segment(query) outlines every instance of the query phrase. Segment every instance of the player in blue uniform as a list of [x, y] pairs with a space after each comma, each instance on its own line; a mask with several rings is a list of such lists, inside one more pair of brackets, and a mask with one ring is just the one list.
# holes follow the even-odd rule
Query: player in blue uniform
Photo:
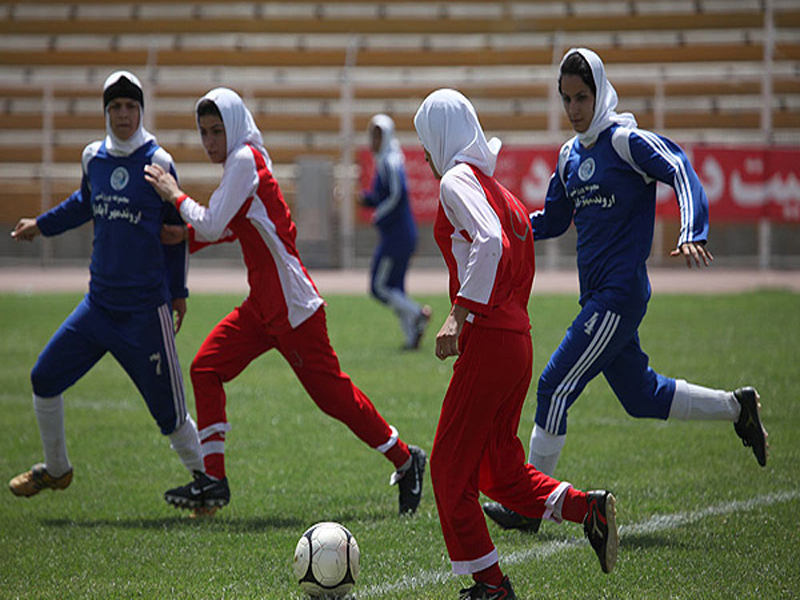
[[418, 348], [421, 338], [431, 318], [430, 306], [421, 306], [405, 294], [405, 275], [417, 242], [417, 230], [409, 203], [403, 153], [394, 133], [395, 127], [393, 120], [385, 114], [377, 114], [371, 119], [368, 129], [370, 137], [370, 148], [374, 156], [375, 172], [371, 190], [365, 191], [361, 198], [362, 204], [375, 208], [373, 221], [379, 231], [380, 239], [373, 256], [371, 270], [371, 293], [376, 299], [392, 308], [398, 317], [404, 336], [404, 348], [411, 350]]
[[68, 457], [64, 429], [63, 392], [79, 379], [109, 351], [133, 380], [159, 427], [189, 472], [204, 470], [196, 426], [186, 409], [183, 383], [174, 340], [186, 310], [186, 282], [187, 253], [185, 245], [163, 247], [160, 238], [162, 223], [182, 223], [176, 209], [163, 201], [144, 178], [144, 166], [154, 162], [175, 175], [172, 157], [158, 145], [155, 138], [143, 127], [143, 92], [139, 80], [130, 72], [118, 71], [105, 80], [103, 96], [107, 138], [91, 143], [82, 151], [82, 186], [61, 203], [35, 219], [20, 219], [11, 235], [18, 240], [31, 240], [38, 235], [51, 236], [93, 221], [94, 235], [89, 292], [46, 345], [31, 373], [34, 406], [44, 451], [44, 460], [8, 483], [14, 495], [29, 497], [44, 489], [64, 489], [71, 483], [73, 470]]
[[[706, 247], [708, 228], [708, 202], [701, 183], [682, 149], [668, 139], [638, 128], [633, 114], [615, 112], [618, 95], [606, 77], [602, 60], [593, 51], [581, 48], [568, 51], [560, 65], [559, 90], [568, 119], [577, 135], [561, 147], [556, 171], [549, 183], [544, 209], [530, 214], [535, 240], [560, 236], [574, 222], [577, 233], [577, 254], [581, 310], [539, 378], [535, 424], [530, 443], [530, 462], [539, 470], [552, 476], [566, 439], [568, 411], [588, 382], [602, 373], [625, 409], [632, 417], [687, 420], [723, 420], [732, 422], [744, 445], [751, 447], [760, 465], [765, 466], [768, 453], [767, 434], [760, 420], [759, 395], [748, 386], [732, 392], [711, 389], [659, 374], [648, 366], [648, 357], [639, 344], [638, 329], [645, 315], [651, 292], [646, 266], [652, 243], [656, 208], [656, 181], [673, 186], [680, 208], [681, 228], [677, 246], [670, 255], [685, 258], [688, 268], [708, 266], [714, 258]], [[528, 520], [491, 502], [483, 509], [502, 526], [538, 530], [538, 521]]]

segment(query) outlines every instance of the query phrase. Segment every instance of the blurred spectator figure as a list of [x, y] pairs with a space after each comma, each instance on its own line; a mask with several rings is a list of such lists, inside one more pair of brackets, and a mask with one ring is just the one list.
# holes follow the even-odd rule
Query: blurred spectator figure
[[417, 349], [431, 317], [430, 306], [422, 306], [405, 294], [405, 275], [416, 246], [417, 230], [410, 207], [403, 153], [394, 133], [395, 125], [392, 119], [383, 113], [373, 116], [368, 127], [370, 147], [374, 157], [375, 170], [371, 189], [362, 193], [361, 202], [364, 206], [375, 208], [372, 221], [378, 230], [380, 238], [372, 259], [371, 272], [371, 293], [376, 299], [392, 308], [397, 316], [404, 336], [404, 349], [411, 350]]

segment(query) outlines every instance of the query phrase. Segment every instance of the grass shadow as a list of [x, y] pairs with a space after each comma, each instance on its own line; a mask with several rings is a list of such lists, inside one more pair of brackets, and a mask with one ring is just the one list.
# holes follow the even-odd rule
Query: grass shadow
[[[64, 528], [73, 527], [89, 529], [158, 530], [169, 530], [195, 528], [203, 528], [207, 530], [217, 530], [232, 533], [256, 533], [268, 530], [301, 530], [309, 526], [308, 521], [299, 517], [283, 516], [255, 517], [229, 517], [219, 513], [213, 517], [193, 518], [187, 512], [173, 517], [149, 518], [112, 518], [80, 520], [63, 518], [48, 518], [40, 520], [43, 526], [53, 528]], [[406, 519], [410, 517], [398, 517], [393, 514], [380, 514], [376, 512], [359, 512], [354, 510], [337, 512], [326, 516], [323, 520], [345, 523], [358, 522], [380, 522], [392, 519]]]
[[250, 517], [244, 518], [215, 516], [211, 518], [191, 518], [187, 515], [163, 518], [126, 518], [84, 520], [62, 519], [44, 519], [40, 522], [47, 527], [58, 528], [75, 527], [89, 529], [159, 530], [166, 530], [196, 528], [203, 528], [207, 530], [218, 530], [227, 532], [244, 533], [261, 532], [267, 530], [294, 530], [303, 527], [304, 523], [300, 519], [281, 517]]

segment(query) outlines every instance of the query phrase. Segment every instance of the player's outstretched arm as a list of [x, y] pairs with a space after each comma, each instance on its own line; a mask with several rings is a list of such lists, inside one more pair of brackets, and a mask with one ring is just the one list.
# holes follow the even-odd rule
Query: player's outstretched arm
[[11, 233], [11, 237], [18, 241], [20, 240], [31, 241], [41, 233], [35, 218], [22, 218], [17, 223]]
[[706, 247], [704, 242], [687, 242], [682, 244], [670, 253], [672, 257], [683, 256], [685, 259], [687, 267], [691, 269], [693, 263], [699, 268], [704, 266], [708, 267], [713, 260], [713, 255]]

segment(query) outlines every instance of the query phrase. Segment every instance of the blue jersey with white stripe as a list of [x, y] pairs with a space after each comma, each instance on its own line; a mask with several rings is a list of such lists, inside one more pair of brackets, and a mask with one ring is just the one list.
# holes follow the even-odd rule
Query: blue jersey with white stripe
[[152, 309], [171, 300], [188, 296], [186, 285], [187, 253], [186, 245], [164, 246], [159, 242], [162, 223], [183, 223], [177, 211], [171, 204], [163, 201], [144, 177], [144, 166], [151, 163], [158, 164], [175, 176], [175, 170], [171, 156], [153, 141], [149, 141], [128, 156], [113, 156], [107, 153], [104, 142], [94, 142], [84, 149], [82, 160], [83, 172], [81, 187], [60, 204], [38, 217], [37, 223], [44, 236], [55, 235], [93, 220], [94, 232], [89, 296], [97, 305], [114, 310], [135, 310]]
[[593, 147], [584, 148], [575, 137], [561, 147], [558, 169], [551, 178], [543, 210], [532, 213], [530, 218], [536, 240], [562, 235], [574, 220], [577, 233], [577, 258], [582, 306], [595, 294], [603, 294], [612, 309], [629, 314], [642, 311], [651, 294], [646, 266], [653, 238], [656, 207], [656, 180], [674, 187], [680, 208], [681, 231], [678, 243], [706, 241], [708, 231], [708, 201], [699, 179], [682, 149], [670, 140], [651, 132], [614, 125], [601, 133]]

